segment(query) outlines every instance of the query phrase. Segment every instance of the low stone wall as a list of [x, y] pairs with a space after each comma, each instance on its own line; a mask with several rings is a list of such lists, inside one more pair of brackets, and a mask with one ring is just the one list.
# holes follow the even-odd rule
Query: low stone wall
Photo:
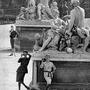
[[33, 49], [34, 43], [35, 45], [34, 37], [36, 33], [40, 33], [41, 34], [43, 30], [43, 28], [49, 29], [50, 27], [50, 25], [48, 23], [39, 21], [32, 21], [18, 20], [20, 21], [16, 21], [16, 29], [19, 34], [19, 36], [16, 42], [15, 41], [15, 45], [16, 49], [21, 50], [28, 49], [26, 50], [32, 51]]

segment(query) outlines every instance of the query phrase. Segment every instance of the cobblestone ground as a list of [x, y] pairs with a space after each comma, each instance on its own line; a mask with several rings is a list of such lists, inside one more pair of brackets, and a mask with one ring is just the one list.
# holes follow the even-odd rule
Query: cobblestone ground
[[[9, 37], [9, 33], [10, 25], [3, 25], [1, 26], [0, 27], [0, 90], [18, 90], [16, 79], [16, 71], [19, 65], [17, 62], [19, 57], [20, 57], [20, 53], [16, 53], [16, 57], [14, 56], [9, 56], [10, 52], [9, 48], [10, 49]], [[32, 69], [32, 65], [30, 61], [28, 68], [29, 69], [29, 73], [25, 76], [25, 82], [28, 86], [31, 80], [31, 76], [32, 72], [31, 74]], [[23, 87], [20, 89], [25, 90], [27, 89], [22, 86]]]

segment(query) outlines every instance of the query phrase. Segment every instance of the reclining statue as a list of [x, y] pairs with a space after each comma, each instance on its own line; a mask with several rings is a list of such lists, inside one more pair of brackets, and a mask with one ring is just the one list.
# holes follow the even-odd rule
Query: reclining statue
[[65, 23], [62, 19], [59, 18], [59, 11], [58, 13], [56, 9], [55, 13], [56, 11], [55, 19], [49, 20], [47, 21], [51, 23], [51, 30], [50, 28], [47, 32], [46, 38], [43, 43], [41, 47], [38, 51], [42, 51], [46, 49], [57, 50], [58, 48], [58, 43], [60, 38], [60, 34], [58, 33], [64, 33], [65, 32], [63, 28], [63, 26], [64, 28], [66, 24]]

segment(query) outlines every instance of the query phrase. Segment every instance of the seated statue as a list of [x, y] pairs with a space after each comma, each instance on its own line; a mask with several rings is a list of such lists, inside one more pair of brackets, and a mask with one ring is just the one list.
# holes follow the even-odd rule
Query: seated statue
[[49, 2], [49, 0], [40, 0], [40, 2], [37, 7], [38, 7], [38, 12], [37, 10], [38, 16], [39, 18], [37, 19], [41, 20], [43, 18], [41, 17], [48, 19], [53, 18], [53, 16], [50, 9], [48, 4]]
[[27, 19], [26, 18], [26, 11], [25, 7], [21, 7], [20, 14], [18, 15], [16, 19], [23, 20]]
[[27, 7], [26, 10], [27, 20], [34, 20], [35, 18], [35, 8], [31, 7]]
[[51, 12], [53, 16], [54, 18], [55, 16], [55, 10], [57, 10], [59, 14], [58, 6], [57, 8], [57, 2], [53, 1], [55, 2], [52, 2], [51, 6], [50, 10], [51, 8]]
[[[43, 51], [43, 50], [46, 50], [46, 49], [53, 48], [54, 49], [58, 48], [56, 47], [56, 41], [57, 39], [55, 40], [56, 37], [55, 37], [55, 32], [52, 29], [48, 30], [48, 31], [44, 32], [44, 35], [43, 36], [40, 36], [40, 34], [38, 33], [35, 35], [35, 44], [33, 49], [33, 51]], [[55, 38], [54, 37], [55, 37]]]
[[36, 10], [35, 1], [34, 0], [30, 0], [28, 3], [28, 7], [26, 9], [27, 19], [33, 20], [34, 18], [35, 20], [35, 8]]

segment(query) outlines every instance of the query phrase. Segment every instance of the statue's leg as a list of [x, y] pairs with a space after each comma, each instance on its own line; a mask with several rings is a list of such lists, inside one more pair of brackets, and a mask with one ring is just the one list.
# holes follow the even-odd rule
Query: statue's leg
[[54, 18], [50, 8], [49, 7], [48, 5], [46, 8], [46, 13], [47, 11], [48, 15], [50, 15], [51, 18]]
[[47, 46], [50, 42], [52, 38], [50, 37], [48, 37], [48, 39], [44, 41], [43, 45], [42, 46], [39, 51], [43, 51]]
[[27, 11], [26, 15], [26, 19], [29, 20], [30, 19], [29, 16], [29, 12]]
[[86, 50], [89, 44], [90, 39], [90, 35], [89, 37], [87, 37], [86, 36], [85, 41], [83, 49], [83, 52], [86, 52]]
[[41, 47], [38, 45], [34, 45], [33, 50], [34, 51], [38, 51]]
[[59, 38], [60, 38], [59, 34], [55, 35], [54, 37], [48, 46], [49, 47], [50, 47], [54, 50], [58, 50], [58, 46]]
[[41, 20], [41, 14], [42, 4], [38, 4], [38, 9], [37, 13], [38, 13], [39, 20]]
[[83, 29], [77, 28], [77, 32], [78, 34], [81, 38], [85, 38], [85, 36], [83, 32]]
[[54, 38], [54, 43], [52, 44], [57, 45], [58, 44], [60, 37], [58, 33]]

